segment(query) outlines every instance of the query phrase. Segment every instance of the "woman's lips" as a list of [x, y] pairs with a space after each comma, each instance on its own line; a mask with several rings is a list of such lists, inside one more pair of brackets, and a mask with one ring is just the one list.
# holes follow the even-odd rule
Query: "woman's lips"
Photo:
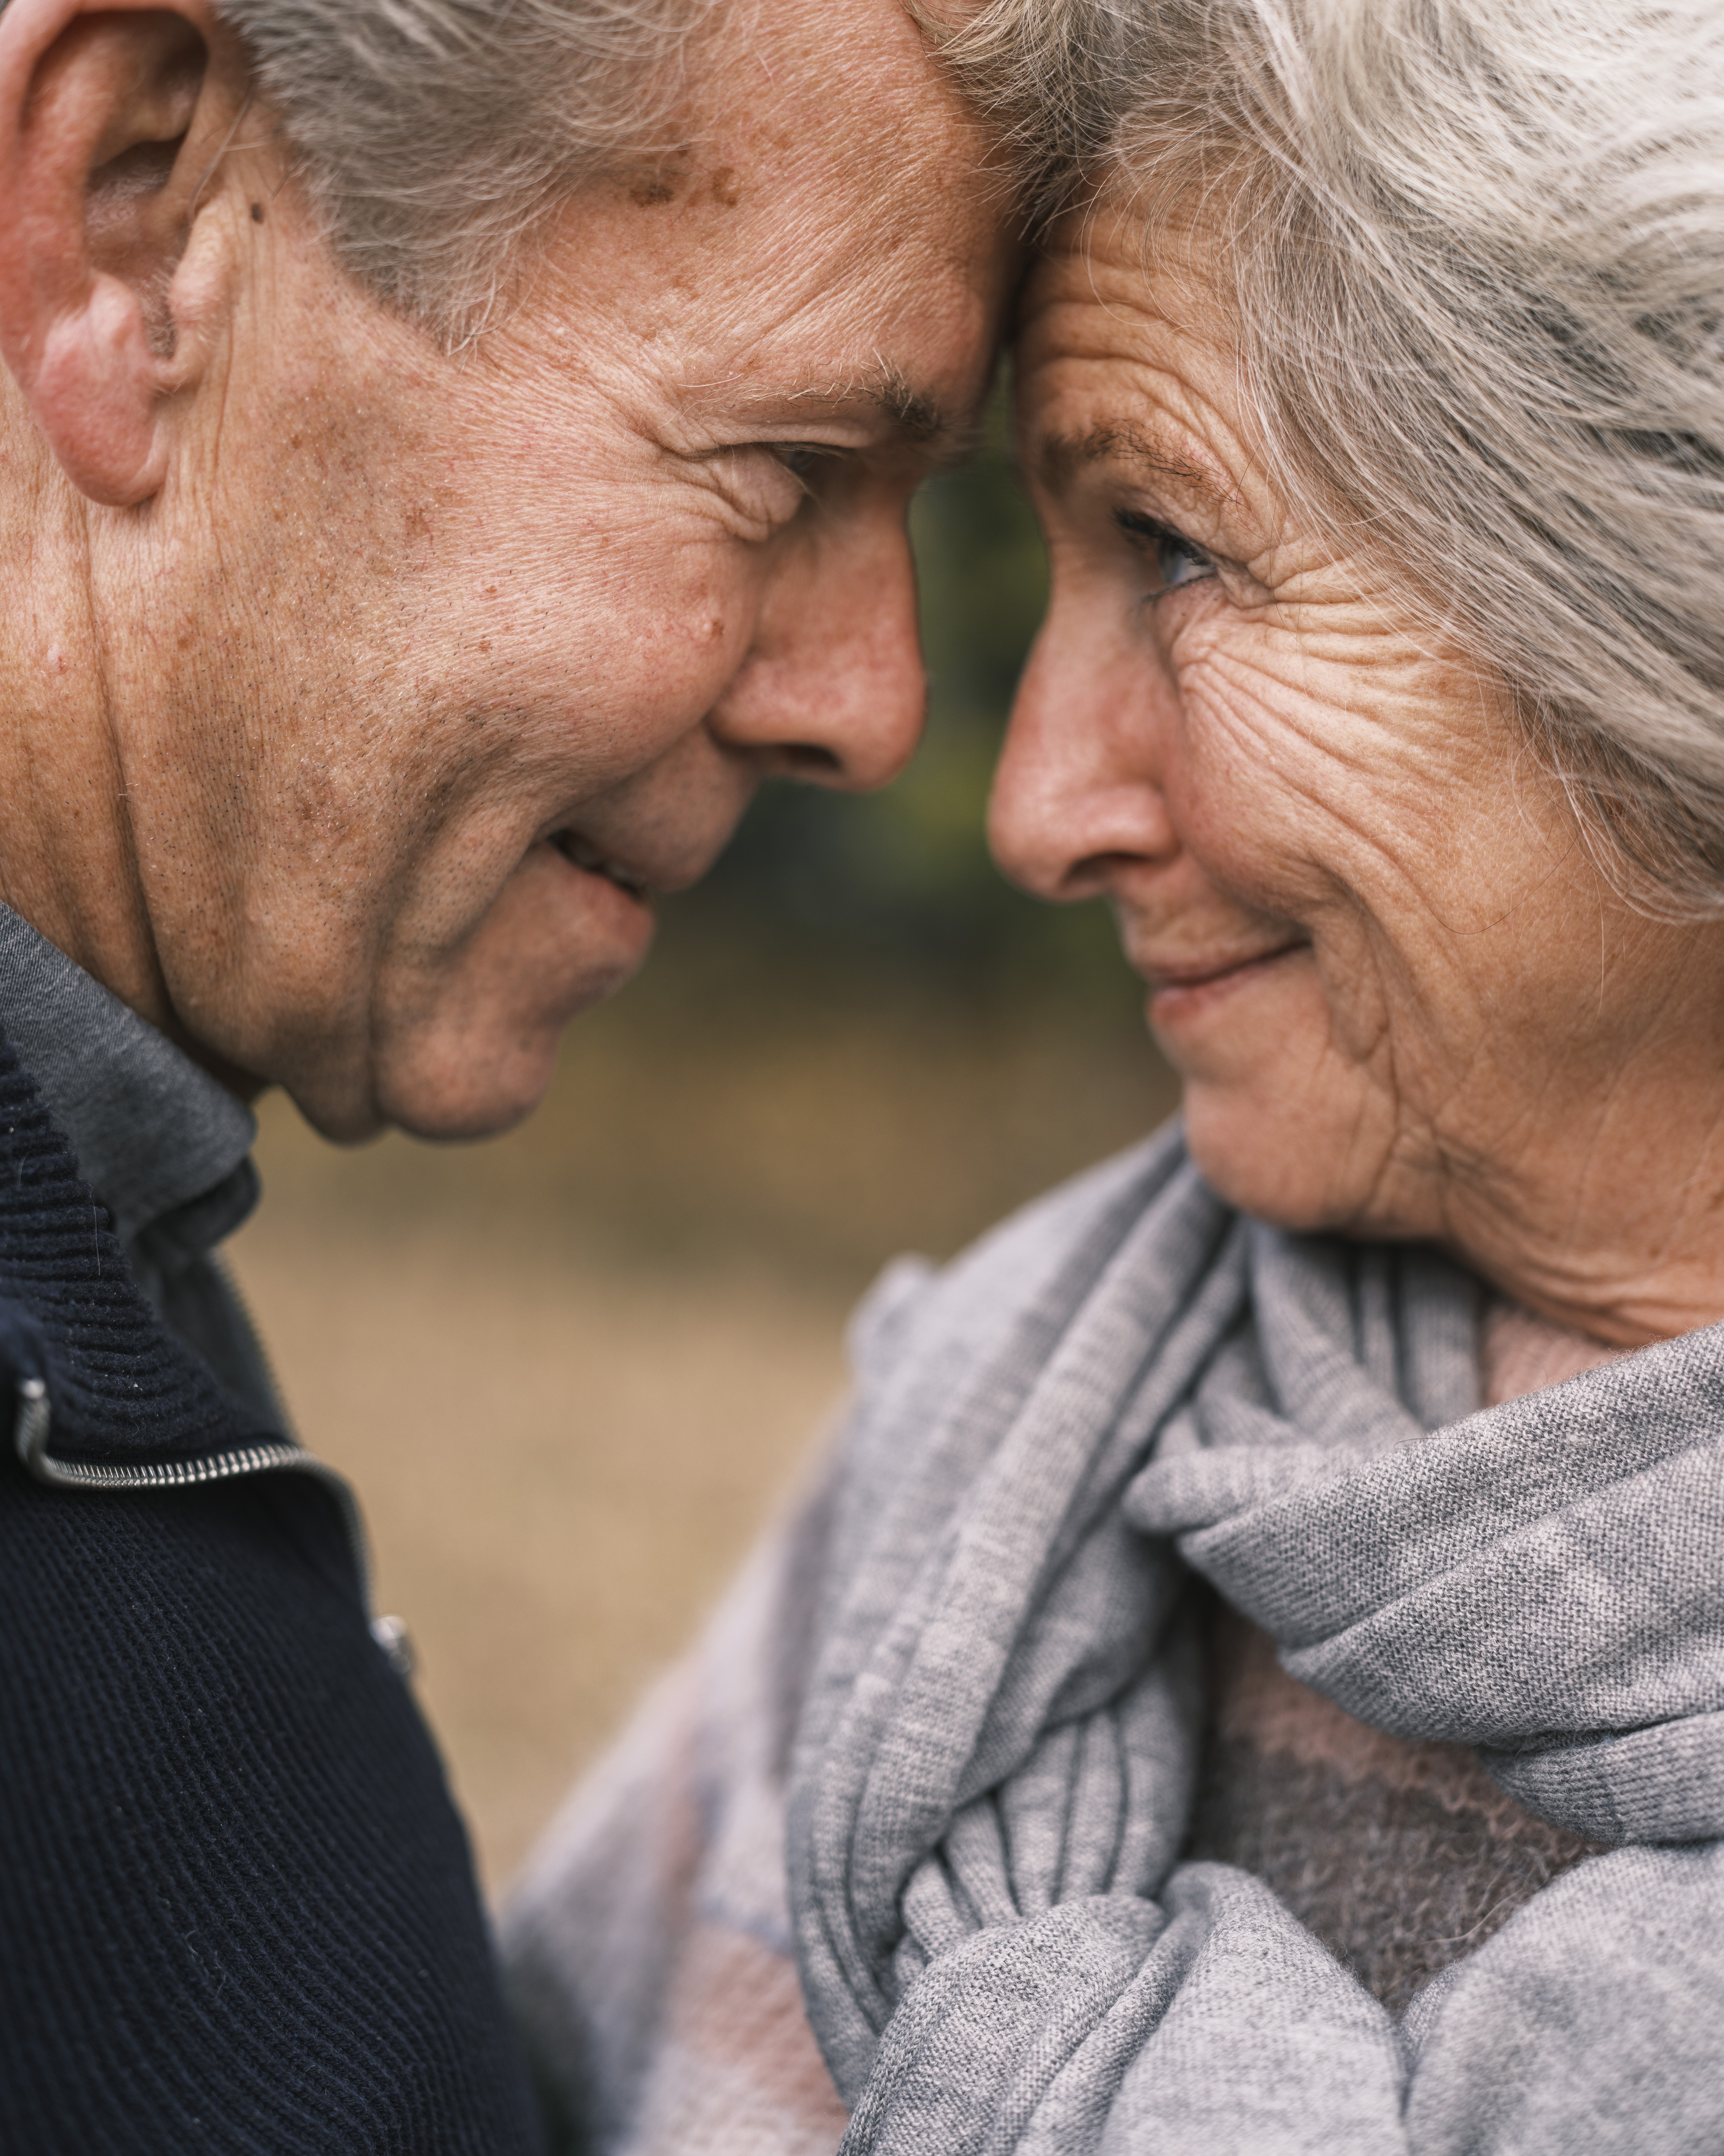
[[1283, 959], [1309, 947], [1303, 939], [1295, 939], [1267, 950], [1247, 954], [1166, 963], [1140, 963], [1138, 968], [1149, 983], [1150, 1015], [1160, 1023], [1197, 1011], [1233, 990], [1251, 985]]

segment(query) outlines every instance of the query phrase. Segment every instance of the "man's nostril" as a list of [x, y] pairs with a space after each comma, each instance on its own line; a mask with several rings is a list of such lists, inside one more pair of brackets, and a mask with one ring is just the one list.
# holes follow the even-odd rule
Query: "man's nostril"
[[843, 767], [840, 758], [831, 749], [816, 744], [791, 743], [785, 745], [782, 752], [792, 776], [813, 778], [841, 773]]

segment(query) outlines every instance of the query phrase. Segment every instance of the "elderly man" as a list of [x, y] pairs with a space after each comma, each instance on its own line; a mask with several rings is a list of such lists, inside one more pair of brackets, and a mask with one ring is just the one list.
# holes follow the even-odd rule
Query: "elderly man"
[[898, 0], [767, 0], [743, 16], [519, 0], [13, 0], [0, 18], [0, 338], [5, 357], [0, 730], [0, 1384], [17, 1409], [0, 1486], [1, 2146], [25, 2150], [520, 2151], [534, 2138], [462, 1840], [427, 1736], [363, 1600], [363, 1549], [344, 1489], [296, 1448], [213, 1250], [255, 1201], [248, 1099], [279, 1083], [329, 1137], [483, 1135], [521, 1118], [545, 1087], [560, 1029], [643, 958], [651, 892], [698, 876], [767, 774], [862, 788], [890, 778], [913, 745], [923, 698], [903, 511], [919, 475], [961, 434], [980, 393], [1010, 262], [984, 131], [949, 90]]

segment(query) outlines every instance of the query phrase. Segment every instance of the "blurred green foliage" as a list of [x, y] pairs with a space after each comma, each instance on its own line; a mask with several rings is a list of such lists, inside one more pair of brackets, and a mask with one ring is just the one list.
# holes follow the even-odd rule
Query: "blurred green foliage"
[[679, 911], [700, 914], [702, 935], [764, 937], [781, 963], [816, 957], [826, 966], [878, 967], [960, 1000], [1068, 997], [1138, 1022], [1141, 994], [1121, 966], [1111, 927], [1100, 906], [1050, 909], [1008, 886], [986, 853], [984, 825], [988, 788], [1018, 676], [1045, 608], [1047, 583], [1044, 552], [1027, 501], [1011, 466], [1003, 388], [992, 404], [980, 453], [963, 470], [929, 482], [911, 511], [930, 690], [926, 735], [914, 760], [894, 785], [866, 798], [777, 783], [764, 790], [723, 861], [694, 894], [674, 905], [665, 926], [679, 942]]

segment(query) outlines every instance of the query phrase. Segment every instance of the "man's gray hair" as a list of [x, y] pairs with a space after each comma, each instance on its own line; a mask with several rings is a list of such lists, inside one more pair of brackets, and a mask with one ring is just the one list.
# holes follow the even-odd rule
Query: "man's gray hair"
[[552, 205], [594, 178], [645, 169], [676, 146], [685, 51], [713, 0], [219, 0], [219, 12], [249, 48], [261, 96], [283, 127], [305, 183], [342, 264], [384, 300], [456, 341], [483, 321], [527, 237]]
[[[551, 208], [595, 179], [624, 177], [647, 189], [689, 145], [691, 80], [701, 72], [697, 41], [719, 18], [721, 0], [217, 0], [218, 11], [248, 47], [262, 99], [282, 129], [340, 261], [373, 291], [454, 343], [471, 336], [490, 318], [527, 240]], [[1003, 198], [1033, 208], [1052, 198], [1072, 157], [1042, 94], [1054, 77], [1075, 72], [1054, 55], [1089, 28], [1091, 0], [903, 0], [938, 60], [953, 40], [971, 35], [996, 56], [986, 68], [970, 59], [950, 72], [1004, 139], [996, 162]], [[1010, 102], [1027, 80], [1022, 59], [1033, 49], [1042, 54], [1026, 102]]]
[[1023, 105], [1032, 85], [1112, 197], [1134, 199], [1155, 235], [1196, 221], [1241, 324], [1240, 367], [1265, 455], [1339, 549], [1381, 562], [1420, 605], [1430, 631], [1480, 658], [1509, 685], [1535, 742], [1582, 809], [1653, 881], [1656, 910], [1724, 911], [1724, 7], [1700, 0], [1094, 0], [1085, 36], [1019, 44], [1014, 99]]

